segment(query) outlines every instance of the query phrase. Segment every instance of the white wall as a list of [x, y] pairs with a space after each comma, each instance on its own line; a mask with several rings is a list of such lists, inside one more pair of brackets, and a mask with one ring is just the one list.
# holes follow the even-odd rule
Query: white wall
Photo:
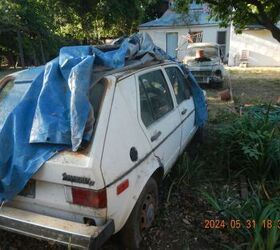
[[180, 61], [184, 58], [185, 52], [187, 45], [183, 36], [187, 36], [188, 32], [203, 31], [203, 41], [201, 42], [208, 42], [217, 43], [217, 31], [227, 31], [227, 39], [226, 54], [227, 54], [229, 50], [229, 46], [230, 28], [221, 28], [220, 29], [218, 25], [205, 25], [201, 26], [182, 27], [166, 28], [140, 28], [140, 31], [147, 32], [152, 38], [155, 44], [161, 48], [165, 51], [166, 51], [166, 33], [169, 32], [178, 32], [178, 48], [179, 46], [178, 54], [177, 56]]
[[260, 30], [247, 30], [240, 34], [235, 34], [233, 28], [231, 34], [229, 57], [229, 66], [238, 66], [240, 63], [240, 56], [241, 50], [248, 50], [249, 52], [248, 66], [280, 66], [280, 43], [272, 37], [270, 31], [264, 29]]

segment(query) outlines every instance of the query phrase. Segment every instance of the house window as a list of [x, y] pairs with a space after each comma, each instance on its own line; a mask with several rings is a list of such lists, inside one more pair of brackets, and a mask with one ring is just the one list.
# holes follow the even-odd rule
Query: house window
[[226, 49], [226, 31], [218, 31], [217, 34], [217, 42], [220, 46], [221, 51], [223, 56], [225, 55]]
[[193, 43], [198, 43], [202, 42], [203, 38], [203, 33], [202, 31], [198, 31], [196, 32], [189, 32], [189, 39], [190, 37], [189, 41]]

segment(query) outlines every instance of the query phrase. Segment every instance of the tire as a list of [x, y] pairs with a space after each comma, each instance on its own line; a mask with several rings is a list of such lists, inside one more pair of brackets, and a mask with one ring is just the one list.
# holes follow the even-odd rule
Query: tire
[[121, 241], [125, 249], [134, 250], [140, 248], [140, 244], [143, 236], [143, 232], [151, 226], [154, 220], [158, 207], [158, 185], [154, 178], [150, 178], [146, 184], [140, 195], [138, 200], [135, 205], [125, 225], [120, 232]]

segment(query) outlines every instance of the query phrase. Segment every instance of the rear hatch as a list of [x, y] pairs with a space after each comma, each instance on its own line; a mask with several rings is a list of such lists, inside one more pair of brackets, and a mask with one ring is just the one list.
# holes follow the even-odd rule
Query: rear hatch
[[[103, 224], [106, 218], [106, 192], [102, 174], [99, 165], [101, 155], [100, 151], [103, 147], [98, 147], [92, 144], [86, 145], [77, 152], [64, 151], [57, 154], [45, 163], [27, 184], [23, 191], [12, 201], [8, 202], [7, 206], [23, 209], [29, 211], [82, 223]], [[1, 85], [0, 94], [1, 109], [5, 111], [6, 118], [11, 109], [5, 109], [3, 103], [17, 92], [16, 98], [12, 98], [13, 107], [18, 103], [27, 90], [31, 83], [30, 81], [18, 82], [15, 76], [3, 80]], [[102, 81], [95, 85], [96, 90], [91, 98], [94, 99], [95, 105], [99, 110], [105, 95], [105, 85]], [[95, 140], [103, 139], [102, 132], [104, 131], [100, 131], [94, 135]], [[25, 86], [24, 91], [18, 91], [19, 86]], [[107, 120], [105, 116], [97, 119]], [[102, 141], [98, 141], [97, 144], [102, 146]], [[3, 123], [5, 118], [3, 114], [1, 118]], [[94, 158], [92, 151], [96, 153]]]
[[[42, 214], [61, 218], [82, 223], [89, 221], [94, 222], [94, 224], [102, 224], [106, 216], [106, 204], [95, 199], [106, 199], [106, 192], [102, 189], [99, 191], [95, 191], [97, 178], [94, 175], [93, 166], [90, 166], [91, 160], [89, 156], [89, 152], [79, 152], [75, 153], [67, 151], [62, 151], [46, 162], [27, 184], [23, 191], [12, 201], [7, 205]], [[100, 182], [97, 185], [105, 187]], [[100, 221], [96, 221], [96, 217], [100, 218]], [[98, 169], [98, 165], [94, 170]]]

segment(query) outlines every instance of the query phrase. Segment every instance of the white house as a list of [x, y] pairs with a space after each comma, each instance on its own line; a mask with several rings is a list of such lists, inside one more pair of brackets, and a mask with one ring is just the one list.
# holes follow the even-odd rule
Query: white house
[[259, 25], [248, 25], [242, 34], [236, 34], [233, 25], [226, 28], [220, 28], [218, 22], [209, 18], [209, 11], [206, 4], [191, 4], [188, 15], [184, 15], [176, 13], [172, 10], [172, 1], [170, 1], [170, 7], [160, 18], [140, 25], [138, 30], [149, 33], [155, 43], [173, 57], [177, 57], [181, 62], [184, 57], [187, 46], [191, 39], [194, 42], [207, 42], [219, 44], [224, 54], [228, 59], [228, 66], [237, 66], [244, 63], [248, 66], [280, 66], [280, 43], [272, 37], [271, 33], [263, 27]]
[[236, 66], [245, 63], [249, 66], [280, 66], [280, 44], [277, 40], [273, 38], [271, 32], [260, 25], [248, 25], [246, 29], [240, 34], [236, 34], [233, 25], [231, 29], [230, 40], [229, 58], [228, 63], [229, 66]]
[[180, 60], [183, 59], [188, 42], [188, 37], [194, 42], [211, 42], [220, 44], [222, 50], [225, 56], [229, 53], [229, 49], [230, 27], [226, 28], [220, 28], [218, 22], [209, 19], [209, 11], [206, 4], [191, 4], [188, 15], [184, 15], [176, 13], [172, 10], [172, 6], [158, 19], [142, 24], [138, 27], [139, 31], [143, 31], [149, 33], [155, 43], [164, 50], [171, 56], [176, 57]]

